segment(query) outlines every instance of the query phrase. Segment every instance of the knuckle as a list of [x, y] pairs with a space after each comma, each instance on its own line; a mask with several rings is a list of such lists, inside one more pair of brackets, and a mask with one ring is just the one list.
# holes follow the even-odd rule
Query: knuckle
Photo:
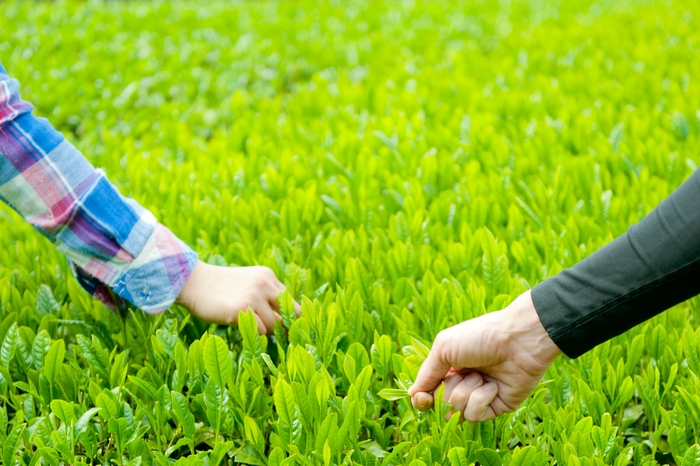
[[243, 311], [247, 313], [249, 307], [251, 309], [255, 309], [258, 307], [259, 303], [259, 295], [258, 293], [253, 291], [254, 292], [249, 292], [246, 297], [246, 300]]
[[448, 333], [444, 330], [436, 335], [433, 345], [433, 349], [440, 351], [438, 352], [443, 352], [449, 347], [448, 343], [449, 339]]
[[486, 397], [482, 390], [475, 390], [471, 397], [470, 401], [472, 405], [476, 407], [480, 407], [486, 405], [486, 401], [487, 401]]
[[506, 405], [506, 409], [502, 411], [504, 412], [502, 413], [511, 413], [516, 411], [518, 407], [519, 406], [512, 407], [514, 406]]
[[481, 422], [485, 419], [487, 412], [487, 408], [480, 404], [473, 408], [470, 404], [464, 411], [464, 417], [471, 422]]
[[452, 342], [448, 334], [443, 331], [436, 336], [436, 341], [434, 347], [442, 357], [442, 359], [450, 363], [454, 362], [454, 351], [453, 347]]
[[470, 386], [472, 390], [474, 390], [484, 385], [485, 383], [483, 377], [480, 373], [476, 372], [472, 372], [465, 378], [465, 382]]
[[470, 392], [468, 391], [460, 384], [453, 390], [451, 394], [449, 399], [449, 403], [453, 405], [461, 406], [465, 405], [468, 401], [470, 397]]
[[255, 277], [254, 282], [255, 286], [259, 288], [264, 288], [269, 286], [269, 281], [266, 277], [262, 275], [259, 275]]
[[434, 345], [440, 346], [444, 344], [447, 339], [447, 337], [446, 330], [442, 330], [437, 334], [435, 338]]

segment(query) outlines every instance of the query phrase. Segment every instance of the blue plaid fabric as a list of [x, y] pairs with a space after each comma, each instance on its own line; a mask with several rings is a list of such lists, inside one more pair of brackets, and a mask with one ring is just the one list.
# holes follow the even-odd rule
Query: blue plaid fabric
[[79, 282], [87, 291], [113, 309], [130, 303], [149, 313], [162, 312], [173, 303], [197, 262], [197, 255], [134, 200], [123, 197], [108, 180], [103, 171], [93, 167], [82, 154], [44, 119], [32, 115], [33, 106], [20, 98], [18, 81], [10, 78], [0, 63], [0, 199], [8, 204], [66, 255]]

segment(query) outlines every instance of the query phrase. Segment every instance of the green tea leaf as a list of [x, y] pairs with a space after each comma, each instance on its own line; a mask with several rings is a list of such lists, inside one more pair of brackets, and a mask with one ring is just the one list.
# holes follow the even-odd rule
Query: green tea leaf
[[219, 429], [223, 420], [224, 413], [223, 408], [226, 397], [224, 388], [217, 384], [213, 378], [210, 378], [206, 385], [204, 396], [204, 401], [206, 408], [206, 414], [210, 425], [216, 432]]
[[475, 452], [475, 457], [480, 464], [484, 466], [502, 466], [502, 460], [500, 456], [494, 451], [490, 449], [480, 449]]
[[65, 354], [65, 345], [63, 340], [56, 340], [51, 345], [44, 361], [43, 373], [51, 386], [58, 379], [60, 372], [61, 366], [63, 362]]
[[4, 464], [9, 466], [13, 464], [13, 459], [15, 456], [15, 454], [19, 452], [19, 448], [20, 440], [24, 432], [25, 428], [25, 424], [21, 424], [14, 427], [11, 432], [8, 436], [4, 443], [2, 451], [3, 464]]
[[10, 361], [14, 356], [16, 351], [19, 334], [18, 328], [16, 324], [17, 323], [13, 323], [6, 333], [1, 345], [0, 346], [0, 366], [7, 367]]
[[105, 393], [99, 393], [95, 400], [95, 406], [100, 408], [99, 415], [103, 420], [107, 421], [118, 417], [119, 413], [117, 405], [111, 397]]
[[516, 447], [511, 460], [510, 465], [515, 466], [526, 466], [532, 464], [536, 454], [536, 449], [532, 446], [529, 446], [519, 449]]
[[265, 349], [263, 343], [265, 337], [258, 334], [257, 326], [257, 322], [252, 312], [239, 313], [238, 320], [239, 331], [240, 331], [243, 341], [243, 349], [244, 361], [249, 362], [253, 359], [257, 359], [259, 364], [262, 364], [261, 356]]
[[695, 444], [687, 451], [683, 458], [682, 466], [700, 466], [700, 445]]
[[244, 428], [246, 437], [248, 441], [262, 449], [264, 446], [264, 440], [262, 436], [262, 432], [254, 420], [251, 417], [247, 416], [244, 419]]
[[34, 365], [37, 370], [41, 371], [43, 367], [44, 363], [44, 359], [49, 349], [51, 341], [49, 334], [46, 330], [41, 330], [36, 336], [33, 343], [32, 348], [32, 360]]
[[454, 447], [449, 449], [448, 456], [451, 466], [467, 466], [469, 465], [466, 454], [466, 450], [461, 447]]
[[396, 389], [386, 388], [379, 391], [378, 394], [381, 397], [387, 400], [392, 401], [405, 398], [410, 398], [410, 396], [406, 390], [400, 389]]
[[100, 355], [96, 347], [94, 346], [93, 341], [79, 333], [76, 337], [77, 342], [85, 359], [94, 367], [96, 371], [106, 379], [108, 379], [109, 375], [107, 371], [107, 366], [104, 354]]
[[37, 295], [36, 302], [36, 308], [39, 314], [43, 316], [43, 315], [50, 314], [59, 315], [60, 311], [60, 307], [59, 303], [55, 299], [52, 290], [46, 285], [42, 284], [39, 288]]
[[678, 427], [674, 426], [669, 430], [668, 437], [668, 442], [670, 446], [672, 453], [677, 460], [683, 458], [688, 450], [688, 446], [686, 440], [686, 434], [683, 430]]
[[268, 466], [281, 466], [286, 458], [284, 452], [279, 448], [275, 448], [270, 451], [268, 458]]
[[89, 423], [92, 418], [101, 408], [91, 408], [83, 414], [79, 418], [75, 425], [75, 429], [76, 433], [80, 434], [86, 430]]
[[204, 365], [212, 380], [220, 387], [226, 387], [232, 372], [232, 364], [227, 345], [220, 337], [213, 335], [207, 341], [204, 354]]
[[301, 425], [300, 412], [295, 400], [294, 394], [290, 385], [281, 377], [275, 386], [274, 393], [274, 399], [275, 407], [279, 417], [279, 435], [285, 446], [293, 444], [298, 438], [301, 432]]
[[195, 419], [189, 408], [187, 399], [180, 393], [171, 390], [172, 404], [172, 408], [175, 415], [183, 430], [185, 436], [192, 439], [195, 437]]
[[385, 457], [382, 462], [382, 466], [387, 466], [391, 464], [394, 459], [398, 457], [405, 449], [411, 445], [411, 442], [401, 442], [394, 447], [389, 455]]
[[382, 335], [380, 338], [375, 331], [375, 338], [374, 343], [371, 348], [371, 358], [373, 367], [382, 378], [382, 379], [386, 379], [389, 375], [392, 352], [391, 351], [392, 346], [390, 337], [387, 335]]
[[337, 413], [331, 412], [326, 416], [317, 432], [315, 440], [315, 448], [318, 453], [323, 453], [326, 444], [328, 441], [333, 452], [339, 451], [336, 447], [336, 436], [339, 428], [338, 425], [338, 417]]
[[297, 319], [296, 310], [295, 312], [293, 296], [288, 288], [279, 297], [278, 295], [278, 300], [280, 304], [280, 314], [282, 318], [283, 324], [286, 329], [291, 329], [293, 324]]
[[51, 410], [60, 420], [69, 425], [75, 420], [74, 408], [73, 408], [72, 404], [62, 400], [53, 400], [50, 404]]
[[350, 403], [344, 417], [343, 423], [338, 432], [337, 442], [337, 446], [340, 450], [345, 443], [348, 440], [353, 446], [357, 440], [357, 436], [360, 429], [360, 418], [359, 401], [355, 400]]

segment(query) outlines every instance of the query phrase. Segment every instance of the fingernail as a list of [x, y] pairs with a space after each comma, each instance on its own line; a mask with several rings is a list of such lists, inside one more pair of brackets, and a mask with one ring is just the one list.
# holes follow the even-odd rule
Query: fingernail
[[486, 391], [492, 392], [496, 390], [496, 385], [492, 383], [490, 383], [484, 386], [484, 387]]
[[419, 393], [418, 398], [418, 402], [421, 410], [426, 410], [432, 407], [433, 405], [433, 397], [427, 393]]
[[476, 373], [471, 373], [466, 379], [466, 383], [470, 386], [474, 386], [480, 381], [481, 377], [480, 375]]

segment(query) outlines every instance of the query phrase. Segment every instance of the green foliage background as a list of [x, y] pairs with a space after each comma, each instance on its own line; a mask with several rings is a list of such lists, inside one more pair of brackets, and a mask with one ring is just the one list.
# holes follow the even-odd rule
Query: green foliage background
[[[573, 361], [560, 357], [539, 389], [517, 412], [483, 424], [444, 422], [444, 403], [428, 414], [416, 413], [400, 392], [412, 380], [430, 342], [441, 328], [504, 306], [523, 291], [595, 251], [644, 216], [697, 168], [700, 143], [700, 4], [692, 1], [397, 1], [265, 2], [173, 2], [1, 3], [0, 61], [21, 82], [23, 95], [116, 183], [213, 264], [269, 265], [290, 288], [283, 300], [289, 334], [278, 329], [274, 338], [257, 337], [253, 321], [244, 318], [240, 328], [208, 328], [177, 308], [155, 317], [138, 313], [122, 320], [91, 299], [74, 283], [63, 257], [9, 209], [0, 208], [0, 461], [4, 464], [232, 464], [303, 464], [602, 465], [700, 464], [700, 301], [693, 299]], [[303, 303], [303, 316], [296, 321], [289, 305], [292, 296]]]

